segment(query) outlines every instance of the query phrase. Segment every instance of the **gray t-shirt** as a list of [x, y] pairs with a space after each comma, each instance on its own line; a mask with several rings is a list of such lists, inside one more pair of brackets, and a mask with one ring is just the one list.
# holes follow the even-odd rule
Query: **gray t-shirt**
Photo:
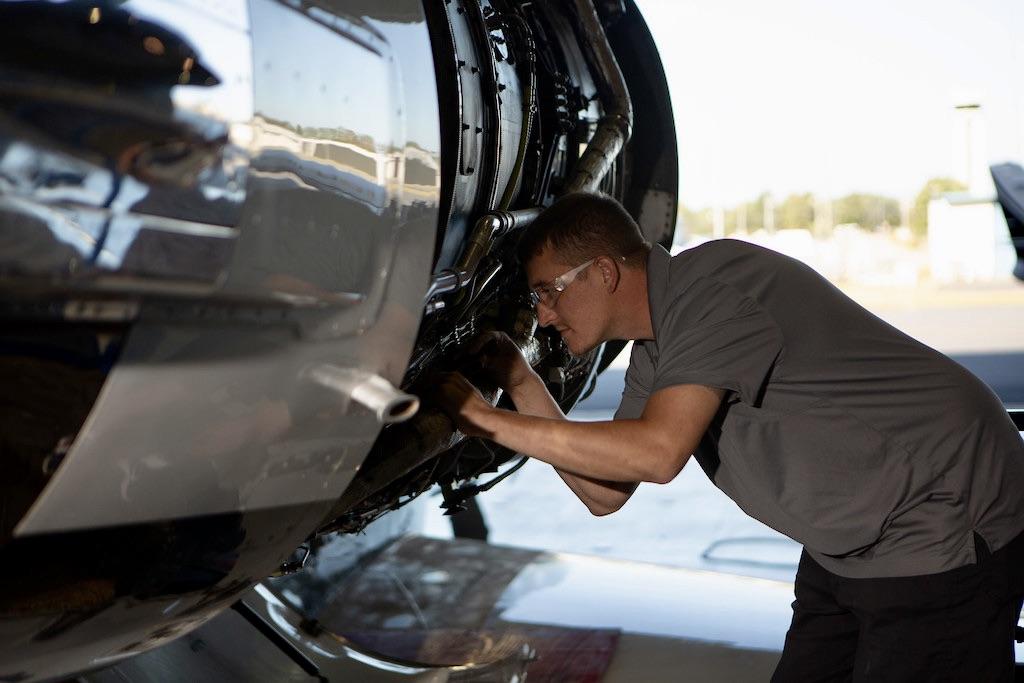
[[648, 258], [649, 301], [655, 340], [635, 342], [616, 419], [640, 417], [648, 397], [659, 389], [678, 384], [699, 384], [726, 389], [724, 402], [694, 455], [708, 476], [748, 514], [805, 545], [812, 557], [835, 574], [853, 578], [899, 576], [937, 573], [975, 562], [973, 531], [995, 552], [1024, 529], [1024, 443], [997, 396], [962, 366], [887, 324], [848, 298], [808, 266], [775, 252], [741, 241], [717, 240], [672, 256], [656, 245]]

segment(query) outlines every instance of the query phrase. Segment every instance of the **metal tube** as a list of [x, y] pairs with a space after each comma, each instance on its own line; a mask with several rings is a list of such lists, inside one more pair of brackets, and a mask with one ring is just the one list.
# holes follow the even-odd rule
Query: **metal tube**
[[387, 424], [406, 421], [415, 415], [419, 408], [419, 399], [415, 396], [402, 392], [381, 376], [352, 368], [343, 368], [328, 364], [315, 366], [310, 372], [310, 377], [319, 384], [357, 402], [372, 411], [380, 423]]
[[471, 280], [471, 274], [450, 269], [446, 269], [434, 278], [425, 296], [425, 303], [429, 302], [433, 298], [438, 295], [452, 292], [462, 288]]
[[580, 20], [579, 27], [583, 34], [581, 42], [587, 51], [595, 77], [599, 82], [605, 114], [598, 124], [598, 128], [576, 166], [573, 177], [567, 185], [566, 192], [593, 192], [610, 169], [615, 159], [630, 137], [633, 123], [633, 111], [627, 86], [593, 4], [591, 0], [575, 0], [575, 6]]
[[481, 260], [489, 253], [495, 239], [512, 231], [528, 226], [541, 212], [540, 206], [512, 211], [496, 211], [485, 214], [476, 221], [468, 244], [455, 268], [442, 271], [433, 279], [424, 299], [425, 304], [430, 302], [434, 297], [462, 289], [472, 281]]

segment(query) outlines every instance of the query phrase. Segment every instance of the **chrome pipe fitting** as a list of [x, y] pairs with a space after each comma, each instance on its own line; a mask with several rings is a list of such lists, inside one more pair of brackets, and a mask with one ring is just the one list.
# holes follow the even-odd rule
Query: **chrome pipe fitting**
[[358, 403], [373, 412], [381, 424], [404, 422], [416, 414], [420, 405], [418, 397], [403, 392], [393, 386], [390, 382], [379, 375], [351, 368], [343, 368], [328, 364], [315, 366], [309, 373], [311, 379], [322, 386]]

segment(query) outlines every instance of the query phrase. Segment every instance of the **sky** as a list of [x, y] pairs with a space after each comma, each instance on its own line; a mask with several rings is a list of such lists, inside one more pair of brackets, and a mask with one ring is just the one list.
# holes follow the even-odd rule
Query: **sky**
[[781, 199], [789, 193], [807, 191], [831, 198], [851, 192], [875, 192], [906, 199], [917, 193], [930, 176], [966, 176], [964, 119], [952, 106], [969, 102], [983, 104], [972, 127], [974, 164], [1024, 158], [1024, 0], [770, 0], [636, 0], [657, 42], [667, 74], [676, 120], [680, 159], [680, 200], [690, 208], [735, 204], [768, 190]]

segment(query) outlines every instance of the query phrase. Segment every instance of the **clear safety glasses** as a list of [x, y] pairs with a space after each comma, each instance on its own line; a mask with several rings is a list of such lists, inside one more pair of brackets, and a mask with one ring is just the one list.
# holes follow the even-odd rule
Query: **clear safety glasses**
[[539, 303], [543, 303], [549, 308], [554, 306], [562, 292], [576, 279], [578, 275], [597, 259], [593, 258], [553, 279], [550, 285], [542, 285], [531, 290], [529, 294], [531, 303], [535, 308]]

